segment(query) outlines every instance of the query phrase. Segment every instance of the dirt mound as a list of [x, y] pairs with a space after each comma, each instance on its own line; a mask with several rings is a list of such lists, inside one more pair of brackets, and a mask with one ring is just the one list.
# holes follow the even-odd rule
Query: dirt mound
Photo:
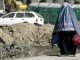
[[[33, 46], [45, 46], [50, 45], [51, 36], [53, 31], [54, 25], [48, 24], [44, 24], [43, 26], [39, 26], [32, 24], [26, 23], [23, 23], [19, 24], [15, 24], [13, 25], [0, 27], [0, 36], [3, 40], [4, 42], [5, 40], [6, 44], [12, 44], [13, 41], [14, 43], [14, 41], [18, 43], [19, 44], [21, 44]], [[79, 27], [80, 29], [80, 21], [78, 22], [79, 24], [78, 23]]]
[[[4, 42], [7, 44], [0, 44], [0, 58], [4, 59], [7, 58], [19, 57], [17, 58], [22, 57], [27, 57], [36, 56], [43, 55], [46, 54], [44, 55], [53, 54], [59, 53], [59, 48], [55, 48], [55, 46], [53, 51], [50, 45], [50, 42], [54, 26], [50, 24], [46, 24], [42, 26], [38, 26], [33, 24], [25, 23], [21, 23], [23, 24], [18, 24], [7, 26], [0, 27], [0, 37], [3, 41]], [[1, 40], [0, 42], [2, 42]], [[80, 28], [80, 25], [79, 26]]]
[[53, 25], [47, 24], [42, 26], [38, 26], [33, 24], [25, 23], [21, 24], [19, 24], [7, 26], [0, 27], [0, 37], [7, 43], [5, 44], [10, 44], [14, 41], [15, 41], [20, 44], [25, 44], [34, 46], [39, 45], [46, 46], [44, 45], [49, 45], [50, 43], [49, 44], [51, 37], [51, 36], [53, 29]]
[[0, 55], [1, 53], [0, 58], [16, 57], [27, 56], [28, 57], [33, 56], [37, 56], [45, 53], [45, 51], [41, 48], [39, 49], [35, 47], [38, 46], [49, 46], [50, 44], [51, 37], [53, 29], [54, 26], [49, 24], [46, 24], [42, 26], [38, 26], [33, 24], [25, 23], [20, 23], [22, 24], [17, 24], [8, 26], [4, 26], [0, 27], [0, 39], [1, 37], [0, 42], [1, 42], [0, 45]]

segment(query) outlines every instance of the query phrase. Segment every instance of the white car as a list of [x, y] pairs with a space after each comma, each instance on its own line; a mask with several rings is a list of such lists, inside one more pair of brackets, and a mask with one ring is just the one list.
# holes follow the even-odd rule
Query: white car
[[20, 23], [30, 23], [42, 25], [44, 24], [44, 19], [39, 13], [33, 12], [11, 12], [5, 15], [0, 18], [0, 26], [9, 25]]

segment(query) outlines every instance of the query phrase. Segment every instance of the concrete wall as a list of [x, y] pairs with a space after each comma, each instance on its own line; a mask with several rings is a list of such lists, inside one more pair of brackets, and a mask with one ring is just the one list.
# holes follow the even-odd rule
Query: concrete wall
[[[68, 1], [68, 3], [70, 3], [70, 4], [74, 4], [75, 1], [79, 1], [80, 2], [80, 0], [46, 0], [46, 2], [45, 3], [53, 3], [54, 2], [54, 3], [63, 3], [64, 1]], [[31, 0], [32, 3], [38, 3], [39, 1], [41, 1], [41, 0]], [[27, 0], [24, 0], [24, 1], [27, 1]], [[42, 0], [43, 1], [43, 0]]]
[[48, 2], [52, 3], [52, 0], [46, 0], [46, 2]]
[[63, 0], [54, 0], [54, 3], [63, 3], [65, 1]]
[[40, 0], [31, 0], [32, 3], [35, 3], [39, 1]]
[[[64, 1], [68, 1], [68, 3], [73, 4], [74, 4], [75, 1], [79, 1], [80, 3], [80, 0], [46, 0], [45, 4], [46, 3], [54, 3], [52, 2], [57, 3], [63, 3]], [[42, 0], [31, 0], [32, 3], [37, 3]]]
[[69, 2], [67, 3], [74, 4], [74, 0], [66, 0]]
[[4, 5], [3, 0], [0, 0], [0, 10], [4, 10]]
[[[46, 2], [50, 2], [51, 4], [51, 2], [58, 3], [63, 3], [65, 0], [46, 0]], [[69, 2], [67, 3], [74, 4], [74, 1], [79, 1], [80, 3], [80, 0], [66, 0], [67, 1]], [[39, 0], [30, 0], [32, 1], [32, 3], [41, 1]]]

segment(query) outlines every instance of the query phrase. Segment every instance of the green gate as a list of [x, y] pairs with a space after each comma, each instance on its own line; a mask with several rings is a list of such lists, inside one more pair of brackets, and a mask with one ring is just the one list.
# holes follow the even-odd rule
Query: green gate
[[[44, 21], [45, 24], [50, 23], [50, 24], [54, 24], [57, 19], [58, 14], [59, 10], [59, 6], [58, 8], [56, 7], [49, 7], [51, 8], [47, 7], [39, 7], [41, 6], [38, 7], [34, 6], [30, 6], [29, 10], [32, 11], [38, 12], [39, 13], [43, 16], [45, 20]], [[80, 19], [80, 8], [74, 8], [75, 13], [79, 22]]]
[[39, 7], [39, 13], [43, 16], [45, 20], [44, 21], [45, 24], [49, 23], [49, 9], [45, 7]]
[[57, 19], [59, 8], [52, 8], [51, 6], [50, 11], [50, 22], [48, 23], [54, 24]]
[[39, 8], [35, 6], [30, 6], [28, 10], [30, 11], [39, 12]]
[[80, 19], [80, 8], [74, 8], [75, 13], [79, 22]]

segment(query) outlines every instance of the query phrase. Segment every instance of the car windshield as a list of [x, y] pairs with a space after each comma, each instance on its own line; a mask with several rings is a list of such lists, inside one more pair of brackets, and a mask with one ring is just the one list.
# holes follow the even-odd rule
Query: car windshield
[[44, 18], [38, 13], [35, 14], [40, 18]]
[[2, 17], [3, 18], [13, 18], [15, 13], [12, 13], [8, 14]]

